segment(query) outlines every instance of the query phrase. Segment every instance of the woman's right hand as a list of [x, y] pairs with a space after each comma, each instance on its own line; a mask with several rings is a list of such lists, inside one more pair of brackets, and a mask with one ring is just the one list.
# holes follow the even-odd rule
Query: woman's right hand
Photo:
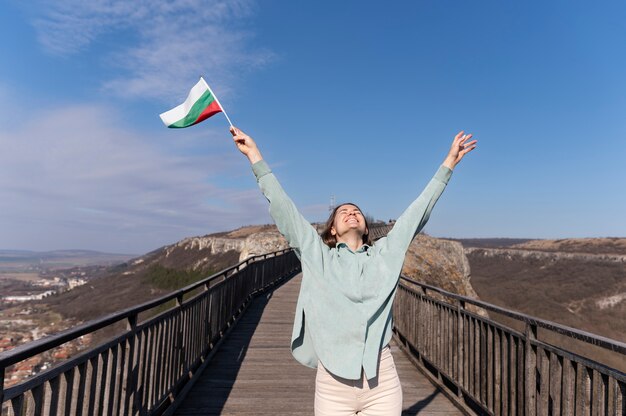
[[259, 150], [256, 144], [253, 139], [244, 133], [240, 129], [231, 126], [230, 131], [233, 136], [233, 139], [238, 149], [247, 157], [251, 164], [253, 164], [263, 159]]

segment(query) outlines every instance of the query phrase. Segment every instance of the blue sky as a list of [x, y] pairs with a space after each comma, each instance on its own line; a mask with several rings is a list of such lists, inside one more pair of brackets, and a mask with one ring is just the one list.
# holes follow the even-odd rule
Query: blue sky
[[591, 3], [579, 1], [521, 2], [481, 1], [331, 2], [239, 1], [56, 1], [0, 2], [0, 133], [0, 248], [43, 250], [78, 248], [139, 254], [186, 237], [272, 221], [246, 161], [233, 146], [222, 114], [189, 129], [167, 130], [157, 116], [182, 101], [201, 73], [205, 75], [235, 124], [254, 137], [284, 187], [309, 221], [325, 220], [331, 194], [339, 201], [354, 201], [376, 219], [397, 218], [427, 183], [445, 157], [453, 136], [460, 130], [473, 132], [480, 146], [460, 164], [425, 230], [432, 235], [444, 237], [507, 237], [548, 238], [626, 236], [626, 75], [626, 2]]

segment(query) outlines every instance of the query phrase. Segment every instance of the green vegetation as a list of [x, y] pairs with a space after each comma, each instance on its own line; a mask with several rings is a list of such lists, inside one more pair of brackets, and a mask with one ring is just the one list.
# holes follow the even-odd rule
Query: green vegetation
[[113, 273], [120, 273], [124, 271], [129, 268], [129, 267], [128, 263], [124, 262], [110, 267], [107, 271], [108, 272], [112, 274]]
[[156, 264], [151, 266], [145, 273], [145, 277], [143, 279], [143, 283], [149, 284], [156, 288], [167, 290], [176, 290], [186, 286], [211, 275], [214, 272], [203, 270], [177, 270]]

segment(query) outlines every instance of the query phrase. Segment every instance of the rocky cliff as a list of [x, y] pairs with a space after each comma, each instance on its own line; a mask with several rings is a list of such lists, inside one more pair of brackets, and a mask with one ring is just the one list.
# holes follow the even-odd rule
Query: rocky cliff
[[215, 272], [237, 263], [251, 256], [264, 254], [288, 248], [287, 242], [278, 232], [275, 226], [270, 225], [243, 227], [230, 232], [188, 238], [150, 253], [134, 261], [133, 265], [139, 265], [143, 268], [155, 264], [172, 269]]
[[[478, 295], [470, 283], [471, 274], [469, 261], [464, 252], [463, 246], [460, 242], [435, 238], [424, 235], [418, 235], [409, 246], [402, 272], [405, 276], [410, 277], [420, 282], [441, 288], [449, 292], [472, 298], [478, 299]], [[487, 316], [486, 312], [469, 304], [467, 308], [482, 315]]]
[[[250, 256], [267, 253], [288, 248], [288, 244], [275, 227], [270, 225], [259, 227], [246, 227], [227, 233], [188, 238], [170, 246], [165, 247], [160, 255], [151, 259], [165, 266], [172, 266], [171, 261], [176, 258], [177, 265], [195, 269], [204, 269], [214, 259], [229, 253], [237, 253], [240, 261]], [[465, 254], [462, 244], [454, 241], [439, 239], [420, 234], [413, 241], [408, 250], [402, 273], [424, 283], [443, 288], [447, 291], [474, 298], [478, 297], [470, 282], [470, 264]]]
[[492, 258], [501, 257], [511, 260], [514, 258], [533, 260], [538, 260], [546, 262], [553, 262], [561, 260], [595, 261], [621, 263], [626, 265], [626, 254], [606, 253], [570, 252], [545, 251], [539, 249], [535, 249], [536, 245], [529, 245], [530, 249], [514, 247], [498, 249], [496, 248], [479, 248], [467, 247], [466, 254], [475, 256], [490, 257]]

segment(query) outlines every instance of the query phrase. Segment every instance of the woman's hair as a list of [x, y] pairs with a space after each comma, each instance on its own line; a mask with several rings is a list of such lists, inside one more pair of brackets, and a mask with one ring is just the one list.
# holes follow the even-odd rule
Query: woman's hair
[[367, 232], [362, 236], [362, 242], [370, 246], [373, 245], [369, 235], [369, 225], [362, 210], [355, 204], [350, 202], [346, 202], [338, 205], [334, 208], [325, 224], [323, 231], [321, 234], [322, 241], [331, 248], [336, 247], [337, 241], [336, 236], [331, 233], [331, 229], [333, 226], [338, 209], [343, 206], [347, 205], [351, 205], [355, 207], [360, 211], [363, 216], [365, 223]]

